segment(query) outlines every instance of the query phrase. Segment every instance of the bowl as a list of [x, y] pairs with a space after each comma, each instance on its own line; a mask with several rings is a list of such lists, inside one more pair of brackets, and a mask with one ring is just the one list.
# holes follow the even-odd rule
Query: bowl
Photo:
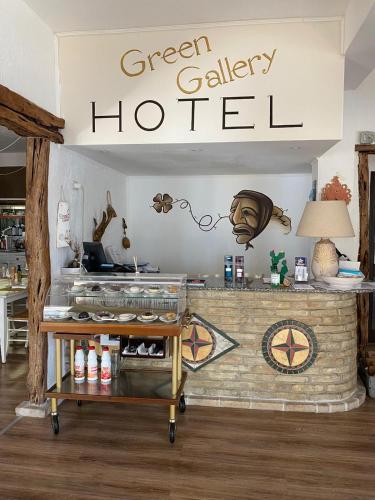
[[339, 268], [342, 269], [355, 271], [359, 271], [361, 262], [359, 261], [351, 261], [339, 260]]
[[136, 318], [136, 314], [130, 313], [121, 313], [123, 314], [119, 314], [118, 318], [120, 322], [127, 322], [131, 321]]
[[326, 283], [333, 287], [338, 288], [351, 288], [360, 284], [364, 280], [364, 276], [348, 277], [339, 277], [335, 276], [337, 277], [325, 277], [323, 278]]

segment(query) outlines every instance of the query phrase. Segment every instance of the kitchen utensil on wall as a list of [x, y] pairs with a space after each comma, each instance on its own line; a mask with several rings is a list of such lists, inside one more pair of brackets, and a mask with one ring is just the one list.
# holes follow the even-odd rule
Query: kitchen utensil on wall
[[126, 218], [122, 218], [122, 224], [124, 235], [122, 239], [122, 245], [124, 249], [129, 249], [131, 245], [130, 246], [130, 241], [126, 234], [127, 226], [125, 219]]

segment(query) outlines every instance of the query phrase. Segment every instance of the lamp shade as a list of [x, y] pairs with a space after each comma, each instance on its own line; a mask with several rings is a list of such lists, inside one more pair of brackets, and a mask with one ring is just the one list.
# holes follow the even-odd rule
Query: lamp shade
[[354, 237], [354, 231], [345, 201], [315, 201], [307, 202], [296, 233], [297, 236], [317, 237], [321, 238], [340, 237]]

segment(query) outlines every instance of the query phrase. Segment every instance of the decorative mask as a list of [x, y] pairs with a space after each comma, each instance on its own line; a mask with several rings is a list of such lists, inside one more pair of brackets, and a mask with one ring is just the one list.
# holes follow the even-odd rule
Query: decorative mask
[[234, 198], [230, 210], [229, 220], [234, 225], [232, 232], [236, 237], [237, 244], [245, 244], [247, 249], [252, 246], [250, 241], [260, 234], [267, 226], [271, 218], [273, 210], [273, 203], [271, 199], [262, 193], [249, 190], [241, 190]]

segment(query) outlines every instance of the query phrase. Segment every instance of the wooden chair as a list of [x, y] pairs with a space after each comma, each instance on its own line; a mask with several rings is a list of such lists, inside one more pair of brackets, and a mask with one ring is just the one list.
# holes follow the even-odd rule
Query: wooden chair
[[14, 312], [13, 314], [8, 316], [8, 329], [6, 341], [6, 352], [8, 351], [9, 343], [11, 342], [20, 343], [24, 343], [26, 349], [28, 346], [28, 331], [29, 333], [28, 324], [28, 309], [22, 309], [24, 310]]

